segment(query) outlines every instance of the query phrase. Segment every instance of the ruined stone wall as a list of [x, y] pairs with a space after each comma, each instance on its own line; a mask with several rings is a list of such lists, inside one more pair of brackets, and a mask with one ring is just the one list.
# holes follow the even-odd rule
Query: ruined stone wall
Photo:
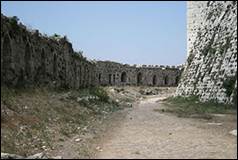
[[97, 64], [97, 73], [96, 75], [97, 83], [101, 85], [137, 85], [158, 86], [176, 86], [178, 83], [180, 76], [181, 72], [181, 68], [173, 66], [172, 67], [168, 66], [151, 66], [153, 65], [145, 66], [147, 65], [139, 66], [133, 65], [133, 66], [126, 64], [122, 64], [114, 62], [108, 61], [97, 61], [96, 66]]
[[87, 60], [79, 54], [73, 51], [71, 42], [70, 44], [65, 37], [57, 39], [51, 38], [44, 36], [37, 31], [31, 32], [23, 25], [18, 23], [17, 21], [12, 18], [8, 18], [2, 15], [1, 16], [1, 85], [19, 86], [40, 84], [38, 85], [46, 85], [61, 87], [72, 88], [87, 87], [85, 86], [95, 85], [95, 64]]
[[176, 95], [181, 95], [185, 96], [194, 95], [198, 95], [202, 101], [213, 100], [223, 103], [232, 103], [234, 99], [237, 86], [237, 77], [236, 79], [237, 71], [237, 1], [205, 1], [201, 8], [200, 3], [193, 2], [188, 2], [188, 7], [191, 7], [191, 3], [194, 11], [198, 10], [197, 16], [188, 16], [188, 21], [196, 21], [198, 18], [199, 26], [193, 27], [198, 30], [192, 31], [197, 33], [190, 33], [196, 37], [193, 42], [189, 47], [189, 55], [176, 92]]
[[44, 36], [37, 31], [29, 31], [24, 25], [20, 24], [12, 18], [8, 18], [2, 15], [1, 20], [1, 85], [18, 86], [43, 85], [47, 85], [56, 87], [77, 88], [98, 85], [138, 85], [161, 86], [177, 86], [181, 73], [181, 68], [173, 66], [138, 66], [130, 66], [130, 65], [107, 61], [89, 61], [80, 54], [73, 51], [71, 42], [70, 44], [66, 37], [62, 38]]

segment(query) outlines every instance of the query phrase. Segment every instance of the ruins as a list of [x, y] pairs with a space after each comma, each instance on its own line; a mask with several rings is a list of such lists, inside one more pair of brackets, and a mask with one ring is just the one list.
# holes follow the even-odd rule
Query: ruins
[[180, 82], [177, 88], [176, 95], [186, 96], [193, 95], [199, 96], [200, 100], [205, 101], [211, 100], [222, 103], [232, 103], [236, 99], [237, 81], [237, 1], [191, 1], [187, 3], [187, 30], [188, 34], [187, 45], [187, 54], [188, 56]]
[[17, 86], [32, 85], [47, 85], [56, 87], [75, 88], [102, 85], [134, 85], [157, 86], [177, 86], [176, 95], [186, 96], [193, 95], [197, 95], [202, 101], [213, 100], [224, 103], [232, 103], [236, 97], [237, 73], [237, 1], [206, 1], [200, 2], [192, 1], [187, 3], [187, 31], [188, 35], [187, 58], [185, 65], [177, 66], [144, 65], [140, 66], [136, 65], [121, 64], [116, 62], [106, 61], [96, 61], [88, 60], [80, 53], [76, 52], [72, 49], [72, 45], [67, 39], [67, 37], [49, 37], [41, 34], [38, 30], [30, 31], [13, 17], [11, 19], [1, 14], [1, 85]]
[[75, 52], [72, 48], [72, 44], [68, 41], [66, 37], [61, 38], [44, 36], [37, 30], [30, 32], [24, 25], [20, 24], [13, 18], [8, 18], [1, 14], [1, 28], [2, 26], [1, 35], [1, 80], [2, 84], [13, 86], [36, 85], [34, 84], [71, 88], [76, 88], [100, 85], [140, 85], [163, 86], [177, 86], [182, 67], [183, 66], [147, 66], [145, 65], [136, 67], [126, 64], [122, 64], [114, 62], [104, 61], [96, 61], [88, 60], [79, 53]]

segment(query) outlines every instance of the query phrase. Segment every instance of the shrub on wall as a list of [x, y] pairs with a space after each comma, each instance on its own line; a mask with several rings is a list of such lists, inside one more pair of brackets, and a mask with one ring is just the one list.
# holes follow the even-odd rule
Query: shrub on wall
[[17, 16], [13, 16], [13, 17], [9, 19], [9, 21], [14, 31], [17, 32], [19, 29], [18, 23], [19, 19]]
[[230, 97], [234, 89], [236, 80], [236, 76], [232, 76], [234, 77], [229, 77], [223, 82], [223, 86], [226, 90], [226, 93], [228, 97]]

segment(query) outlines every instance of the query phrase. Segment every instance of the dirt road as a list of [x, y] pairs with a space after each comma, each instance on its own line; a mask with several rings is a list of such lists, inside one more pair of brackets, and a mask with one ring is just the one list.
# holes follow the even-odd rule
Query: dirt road
[[[213, 125], [206, 120], [187, 118], [180, 118], [168, 113], [162, 113], [155, 110], [163, 107], [163, 104], [156, 102], [159, 100], [158, 96], [144, 100], [130, 108], [123, 111], [127, 116], [118, 116], [113, 118], [117, 121], [110, 124], [110, 129], [106, 132], [97, 145], [98, 147], [98, 151], [94, 158], [237, 158], [237, 137], [229, 134], [229, 130], [236, 128], [236, 124], [234, 123], [236, 119], [234, 115], [221, 116], [227, 120], [222, 122], [222, 125]], [[215, 121], [219, 123], [219, 118]]]

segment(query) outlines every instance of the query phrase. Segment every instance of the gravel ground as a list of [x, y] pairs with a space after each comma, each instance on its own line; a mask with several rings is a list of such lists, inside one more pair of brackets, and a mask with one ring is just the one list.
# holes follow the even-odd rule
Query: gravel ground
[[[162, 113], [155, 110], [164, 107], [160, 102], [161, 96], [151, 96], [151, 97], [141, 101], [140, 103], [134, 105], [133, 108], [123, 110], [123, 113], [114, 116], [112, 121], [107, 124], [108, 129], [100, 139], [95, 146], [97, 146], [98, 150], [93, 158], [169, 158], [215, 158], [215, 159], [222, 158], [237, 158], [237, 137], [228, 133], [233, 129], [236, 128], [236, 115], [228, 115], [218, 116], [210, 121], [201, 119], [183, 118], [176, 117], [175, 115], [167, 113]], [[222, 122], [218, 125], [215, 123], [210, 123], [215, 121]]]

